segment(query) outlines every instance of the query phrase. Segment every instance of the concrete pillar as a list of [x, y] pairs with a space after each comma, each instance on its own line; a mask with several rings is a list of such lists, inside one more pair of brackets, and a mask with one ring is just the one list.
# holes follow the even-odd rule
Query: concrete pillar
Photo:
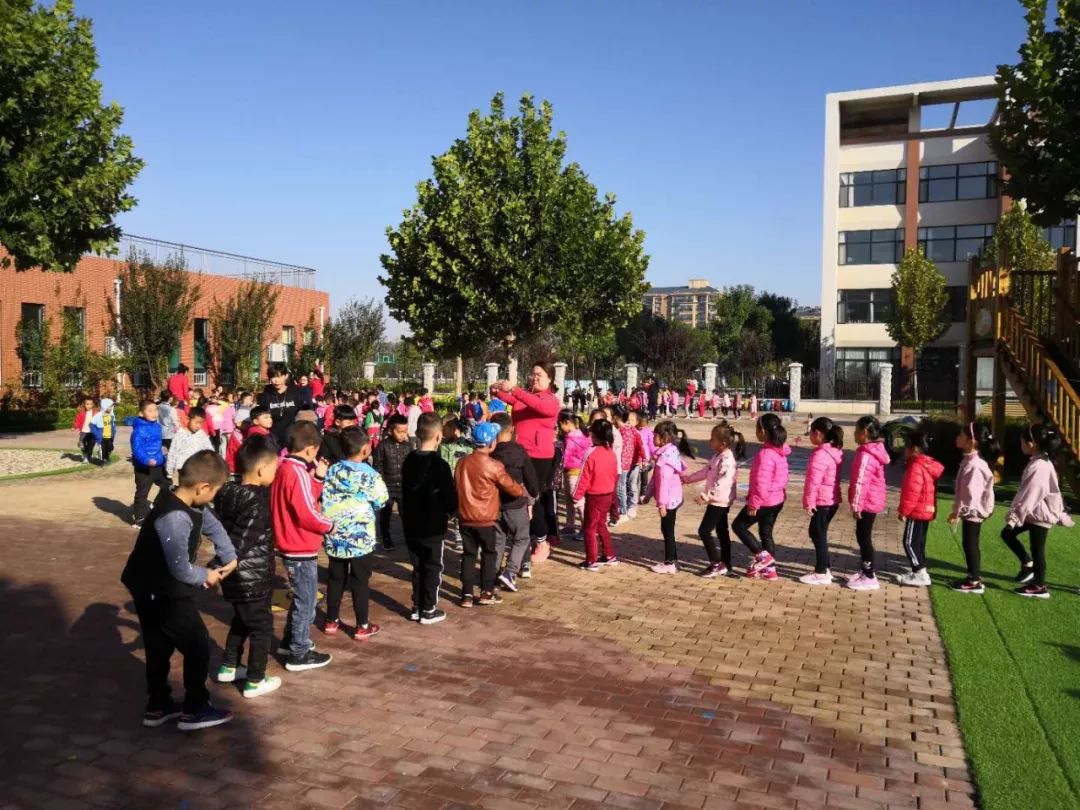
[[561, 401], [565, 401], [568, 393], [565, 389], [565, 383], [567, 363], [563, 362], [554, 362], [555, 375], [554, 384], [557, 390], [557, 395]]
[[489, 388], [495, 384], [498, 380], [499, 364], [495, 363], [486, 363], [485, 367], [487, 384]]
[[631, 363], [626, 365], [626, 390], [628, 394], [636, 388], [638, 384], [638, 364]]
[[707, 363], [703, 365], [704, 375], [704, 379], [705, 393], [711, 396], [713, 391], [717, 389], [717, 382], [716, 380], [718, 367], [716, 363]]
[[424, 362], [422, 367], [423, 371], [423, 387], [430, 393], [434, 393], [435, 381], [435, 375], [436, 363], [428, 361], [430, 362]]
[[365, 380], [373, 380], [375, 377], [376, 364], [372, 361], [364, 362], [363, 369], [363, 375]]
[[887, 416], [891, 414], [892, 383], [893, 367], [890, 363], [884, 363], [879, 366], [879, 396], [878, 413], [882, 416]]
[[801, 376], [803, 365], [797, 362], [794, 362], [789, 365], [789, 399], [791, 403], [792, 412], [795, 411], [801, 399]]
[[518, 365], [518, 361], [516, 356], [512, 356], [509, 361], [508, 366], [508, 379], [513, 386], [519, 386]]
[[457, 397], [461, 397], [463, 390], [463, 357], [459, 354], [456, 359], [455, 380], [455, 394]]

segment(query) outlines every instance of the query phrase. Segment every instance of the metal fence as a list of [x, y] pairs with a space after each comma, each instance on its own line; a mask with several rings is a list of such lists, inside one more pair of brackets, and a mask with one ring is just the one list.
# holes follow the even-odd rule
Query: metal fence
[[[878, 377], [851, 376], [837, 375], [833, 381], [833, 392], [832, 399], [843, 400], [874, 401], [878, 399], [880, 391], [880, 381]], [[801, 378], [800, 399], [810, 400], [821, 399], [825, 393], [822, 383], [828, 380], [818, 371], [804, 371]]]

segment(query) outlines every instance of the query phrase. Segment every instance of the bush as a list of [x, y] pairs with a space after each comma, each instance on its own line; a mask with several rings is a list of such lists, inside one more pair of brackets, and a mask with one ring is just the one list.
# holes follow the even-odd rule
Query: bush
[[[887, 446], [893, 461], [901, 460], [903, 455], [904, 437], [913, 427], [920, 430], [929, 438], [930, 454], [944, 465], [947, 476], [954, 476], [959, 466], [961, 454], [955, 443], [960, 431], [966, 429], [967, 423], [956, 417], [937, 415], [923, 418], [916, 423], [906, 420], [893, 420], [884, 426]], [[995, 437], [1004, 454], [1003, 478], [1018, 478], [1027, 462], [1020, 448], [1020, 435], [1027, 421], [1020, 419], [1006, 419], [1005, 435]], [[989, 420], [979, 419], [976, 423], [985, 423]]]
[[[0, 431], [17, 432], [34, 432], [68, 428], [72, 425], [78, 409], [73, 407], [59, 408], [0, 409]], [[137, 415], [137, 405], [119, 405], [114, 408], [117, 424], [122, 425], [125, 419]]]

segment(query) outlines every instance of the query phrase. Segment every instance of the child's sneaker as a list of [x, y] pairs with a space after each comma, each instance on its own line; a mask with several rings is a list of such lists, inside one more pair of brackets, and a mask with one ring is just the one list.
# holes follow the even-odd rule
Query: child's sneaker
[[333, 635], [337, 634], [340, 628], [340, 622], [336, 620], [327, 620], [324, 622], [323, 631], [325, 635]]
[[291, 657], [285, 664], [286, 670], [293, 672], [304, 671], [324, 667], [328, 665], [333, 658], [330, 654], [316, 652], [312, 649], [307, 652], [302, 658]]
[[422, 625], [429, 625], [436, 624], [445, 620], [447, 616], [445, 612], [439, 609], [432, 609], [434, 610], [422, 612], [419, 622]]
[[523, 579], [530, 579], [532, 575], [531, 572], [531, 564], [529, 561], [525, 561], [522, 565], [522, 567], [519, 573], [519, 577]]
[[880, 585], [876, 575], [868, 575], [861, 571], [847, 580], [847, 587], [853, 590], [862, 591], [878, 590]]
[[172, 701], [169, 706], [161, 709], [147, 709], [144, 713], [143, 726], [150, 728], [156, 728], [178, 718], [183, 714], [181, 704]]
[[1051, 597], [1047, 586], [1030, 583], [1013, 591], [1018, 595], [1033, 598], [1048, 599]]
[[654, 564], [650, 569], [653, 573], [662, 574], [673, 574], [678, 572], [677, 562], [665, 562]]
[[477, 600], [477, 604], [481, 606], [494, 606], [502, 603], [503, 601], [499, 595], [493, 591], [488, 591], [486, 592], [481, 592], [479, 599]]
[[460, 607], [468, 609], [474, 607], [474, 596], [471, 594], [465, 594], [462, 598]]
[[409, 617], [409, 621], [420, 621], [421, 617], [421, 612], [418, 606], [414, 605], [411, 609]]
[[275, 691], [280, 687], [282, 682], [280, 677], [274, 676], [266, 676], [260, 681], [249, 681], [246, 683], [242, 693], [244, 698], [255, 698]]
[[778, 573], [775, 567], [771, 566], [761, 571], [757, 578], [762, 580], [773, 581], [777, 580], [779, 577]]
[[224, 724], [230, 722], [233, 718], [233, 712], [223, 709], [218, 709], [207, 703], [203, 709], [193, 714], [181, 714], [177, 723], [177, 728], [182, 731], [188, 731], [199, 730]]
[[517, 592], [518, 589], [516, 583], [514, 574], [504, 571], [498, 575], [498, 582], [508, 591], [513, 592]]
[[1034, 577], [1033, 566], [1023, 566], [1013, 580], [1020, 584], [1025, 584], [1030, 582]]
[[768, 552], [763, 550], [756, 555], [752, 564], [749, 570], [750, 573], [758, 573], [774, 565], [775, 561], [773, 555]]
[[582, 570], [590, 572], [597, 572], [600, 570], [600, 566], [598, 562], [583, 561], [577, 566]]
[[728, 568], [722, 563], [714, 563], [716, 564], [711, 564], [699, 575], [703, 578], [713, 578], [727, 575], [729, 572]]
[[353, 635], [353, 639], [357, 641], [365, 641], [377, 635], [380, 631], [380, 626], [374, 623], [369, 623], [365, 626], [356, 628]]
[[540, 562], [548, 559], [550, 555], [550, 545], [546, 539], [538, 541], [536, 546], [531, 555], [531, 561], [534, 563]]
[[598, 560], [598, 564], [602, 566], [617, 566], [620, 562], [617, 557], [611, 557], [601, 556]]
[[951, 585], [951, 589], [956, 592], [976, 594], [984, 594], [985, 588], [981, 580], [962, 579], [956, 581]]
[[903, 586], [916, 587], [928, 587], [933, 583], [927, 570], [924, 568], [919, 570], [901, 574], [897, 576], [897, 583]]
[[246, 680], [246, 668], [242, 666], [233, 667], [222, 665], [216, 673], [216, 681], [219, 683], [232, 683], [236, 681]]
[[830, 570], [823, 573], [811, 572], [799, 577], [799, 582], [810, 585], [819, 586], [828, 586], [833, 584], [833, 578]]
[[629, 508], [626, 517], [631, 520], [635, 519], [637, 516], [637, 508]]

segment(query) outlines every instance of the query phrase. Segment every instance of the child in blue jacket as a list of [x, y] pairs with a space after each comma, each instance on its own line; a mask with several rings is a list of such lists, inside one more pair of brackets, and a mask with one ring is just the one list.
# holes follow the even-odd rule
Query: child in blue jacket
[[160, 492], [169, 488], [165, 475], [165, 457], [162, 444], [162, 431], [158, 419], [158, 408], [156, 403], [150, 400], [145, 400], [140, 403], [139, 416], [134, 420], [131, 443], [135, 482], [135, 491], [132, 523], [134, 527], [140, 527], [150, 511], [149, 491], [156, 484]]

